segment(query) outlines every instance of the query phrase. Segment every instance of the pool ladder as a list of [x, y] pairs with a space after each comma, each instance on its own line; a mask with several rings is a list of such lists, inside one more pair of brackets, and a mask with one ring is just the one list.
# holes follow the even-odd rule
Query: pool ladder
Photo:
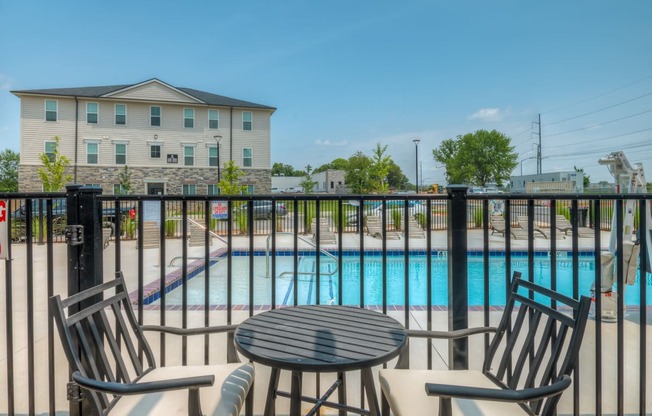
[[[266, 277], [269, 278], [270, 276], [269, 254], [270, 250], [270, 240], [272, 236], [271, 235], [267, 237], [266, 244]], [[336, 256], [326, 250], [319, 248], [319, 252], [334, 261], [336, 265], [338, 264], [338, 260]], [[301, 236], [297, 236], [298, 239], [304, 242], [313, 247], [317, 248], [317, 245], [312, 241]], [[297, 270], [296, 275], [317, 275], [319, 271], [309, 272], [298, 272]], [[328, 273], [319, 273], [320, 275], [331, 276], [338, 272], [336, 266], [333, 271]], [[283, 272], [276, 277], [282, 277], [288, 275], [294, 275], [296, 272]], [[290, 235], [294, 236], [294, 233], [284, 232], [279, 232], [275, 235]]]

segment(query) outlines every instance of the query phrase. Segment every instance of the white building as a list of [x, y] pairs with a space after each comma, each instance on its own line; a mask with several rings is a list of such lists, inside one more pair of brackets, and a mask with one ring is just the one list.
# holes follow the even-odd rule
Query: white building
[[575, 171], [566, 171], [564, 172], [554, 172], [510, 177], [510, 188], [512, 193], [584, 193], [584, 173]]
[[271, 192], [270, 122], [274, 107], [244, 101], [188, 88], [175, 87], [154, 78], [138, 84], [12, 91], [21, 101], [21, 135], [19, 177], [20, 191], [42, 191], [37, 172], [42, 165], [39, 155], [53, 152], [55, 136], [60, 138], [59, 152], [71, 161], [69, 171], [75, 183], [100, 185], [108, 194], [120, 192], [119, 175], [127, 165], [131, 174], [132, 192], [155, 194], [217, 194], [219, 172], [226, 161], [233, 160], [245, 173], [241, 183], [248, 186], [250, 193], [267, 193]]

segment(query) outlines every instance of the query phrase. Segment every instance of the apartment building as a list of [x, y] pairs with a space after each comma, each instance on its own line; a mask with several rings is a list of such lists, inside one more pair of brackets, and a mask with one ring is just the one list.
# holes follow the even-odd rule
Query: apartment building
[[270, 128], [271, 116], [276, 108], [188, 88], [175, 87], [155, 78], [138, 84], [12, 91], [21, 101], [21, 135], [19, 177], [20, 191], [42, 191], [41, 183], [37, 171], [42, 166], [40, 155], [53, 153], [56, 136], [60, 137], [59, 152], [70, 160], [69, 173], [74, 176], [73, 183], [99, 185], [107, 194], [122, 193], [119, 177], [127, 165], [131, 177], [132, 193], [142, 194], [219, 194], [218, 181], [225, 162], [232, 160], [245, 174], [240, 182], [252, 193], [271, 193]]

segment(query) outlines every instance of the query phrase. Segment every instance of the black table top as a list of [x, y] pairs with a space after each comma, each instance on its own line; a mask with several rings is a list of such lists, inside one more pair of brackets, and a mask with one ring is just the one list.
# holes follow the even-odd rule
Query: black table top
[[280, 369], [313, 372], [332, 372], [356, 370], [384, 363], [397, 356], [407, 345], [407, 334], [405, 328], [396, 320], [380, 313], [355, 307], [322, 305], [309, 305], [276, 309], [253, 316], [239, 325], [234, 335], [236, 347], [244, 356], [256, 362]]

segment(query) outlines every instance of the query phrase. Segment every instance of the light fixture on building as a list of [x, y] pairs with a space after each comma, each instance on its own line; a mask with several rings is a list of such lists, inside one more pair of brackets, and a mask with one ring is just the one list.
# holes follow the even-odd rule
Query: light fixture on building
[[154, 134], [154, 140], [157, 140], [158, 139], [158, 135], [156, 134]]

